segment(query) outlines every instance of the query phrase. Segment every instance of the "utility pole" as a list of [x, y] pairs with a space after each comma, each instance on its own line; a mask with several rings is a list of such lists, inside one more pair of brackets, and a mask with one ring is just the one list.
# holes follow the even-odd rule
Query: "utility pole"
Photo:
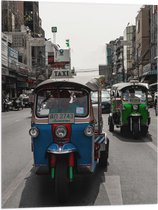
[[137, 50], [136, 55], [136, 71], [138, 78], [138, 82], [139, 80], [139, 65], [140, 63], [138, 61], [138, 48], [135, 50]]

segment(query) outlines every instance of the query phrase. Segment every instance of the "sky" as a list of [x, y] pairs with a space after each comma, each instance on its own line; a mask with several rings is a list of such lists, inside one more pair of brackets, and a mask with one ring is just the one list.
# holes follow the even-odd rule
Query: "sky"
[[[65, 1], [60, 1], [56, 2], [52, 0], [47, 1], [39, 1], [39, 14], [42, 21], [42, 27], [45, 32], [45, 36], [48, 40], [49, 37], [53, 43], [53, 34], [51, 31], [51, 27], [56, 26], [57, 28], [56, 39], [56, 43], [59, 44], [62, 49], [66, 49], [66, 39], [70, 39], [71, 57], [71, 67], [75, 67], [76, 70], [88, 70], [98, 69], [99, 64], [106, 64], [106, 44], [115, 39], [123, 36], [123, 32], [128, 23], [131, 25], [136, 25], [135, 19], [141, 7], [145, 1], [132, 1], [132, 3], [124, 3], [125, 1], [84, 1]], [[150, 0], [150, 5], [152, 2]]]

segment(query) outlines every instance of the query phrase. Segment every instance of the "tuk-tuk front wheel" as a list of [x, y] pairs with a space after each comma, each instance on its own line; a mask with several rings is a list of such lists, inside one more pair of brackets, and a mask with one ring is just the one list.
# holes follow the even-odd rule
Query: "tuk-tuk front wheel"
[[124, 138], [128, 133], [129, 129], [128, 130], [128, 126], [121, 126], [120, 129], [121, 134]]
[[60, 158], [58, 159], [57, 159], [55, 171], [55, 190], [58, 201], [62, 203], [66, 202], [68, 198], [69, 192], [69, 187], [68, 170], [68, 162], [66, 158]]
[[135, 139], [138, 139], [140, 135], [139, 128], [139, 124], [138, 123], [134, 123], [133, 126], [133, 131], [132, 132]]

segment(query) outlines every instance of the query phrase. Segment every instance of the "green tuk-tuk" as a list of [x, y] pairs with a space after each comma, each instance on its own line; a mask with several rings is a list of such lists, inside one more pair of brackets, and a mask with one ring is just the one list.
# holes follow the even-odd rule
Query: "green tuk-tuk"
[[134, 81], [130, 81], [132, 82], [124, 83], [119, 83], [115, 84], [112, 86], [110, 96], [111, 94], [111, 112], [109, 115], [108, 119], [109, 131], [112, 132], [114, 131], [114, 125], [116, 125], [116, 127], [120, 127], [120, 130], [123, 135], [127, 133], [127, 132], [131, 132], [134, 137], [136, 138], [140, 136], [140, 133], [143, 137], [144, 136], [148, 133], [148, 129], [150, 122], [150, 117], [148, 109], [148, 96], [147, 98], [148, 92], [148, 84], [146, 83], [141, 83]]

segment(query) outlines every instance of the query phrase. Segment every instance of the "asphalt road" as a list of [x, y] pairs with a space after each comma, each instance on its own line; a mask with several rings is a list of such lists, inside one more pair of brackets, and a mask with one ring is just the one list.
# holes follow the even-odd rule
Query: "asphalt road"
[[[105, 170], [98, 168], [95, 173], [91, 176], [77, 177], [75, 182], [71, 185], [70, 200], [63, 206], [82, 206], [113, 205], [136, 204], [153, 204], [157, 203], [157, 118], [154, 113], [154, 109], [150, 109], [151, 115], [151, 123], [149, 133], [146, 138], [139, 139], [135, 140], [130, 137], [124, 139], [120, 134], [119, 129], [115, 129], [114, 133], [109, 133], [107, 121], [108, 114], [103, 114], [104, 128], [110, 140], [109, 163], [107, 169]], [[18, 111], [13, 111], [2, 113], [2, 208], [41, 207], [59, 206], [56, 200], [53, 190], [53, 185], [50, 178], [47, 174], [40, 175], [36, 175], [32, 165], [33, 161], [31, 149], [30, 138], [28, 132], [30, 125], [30, 108]]]

